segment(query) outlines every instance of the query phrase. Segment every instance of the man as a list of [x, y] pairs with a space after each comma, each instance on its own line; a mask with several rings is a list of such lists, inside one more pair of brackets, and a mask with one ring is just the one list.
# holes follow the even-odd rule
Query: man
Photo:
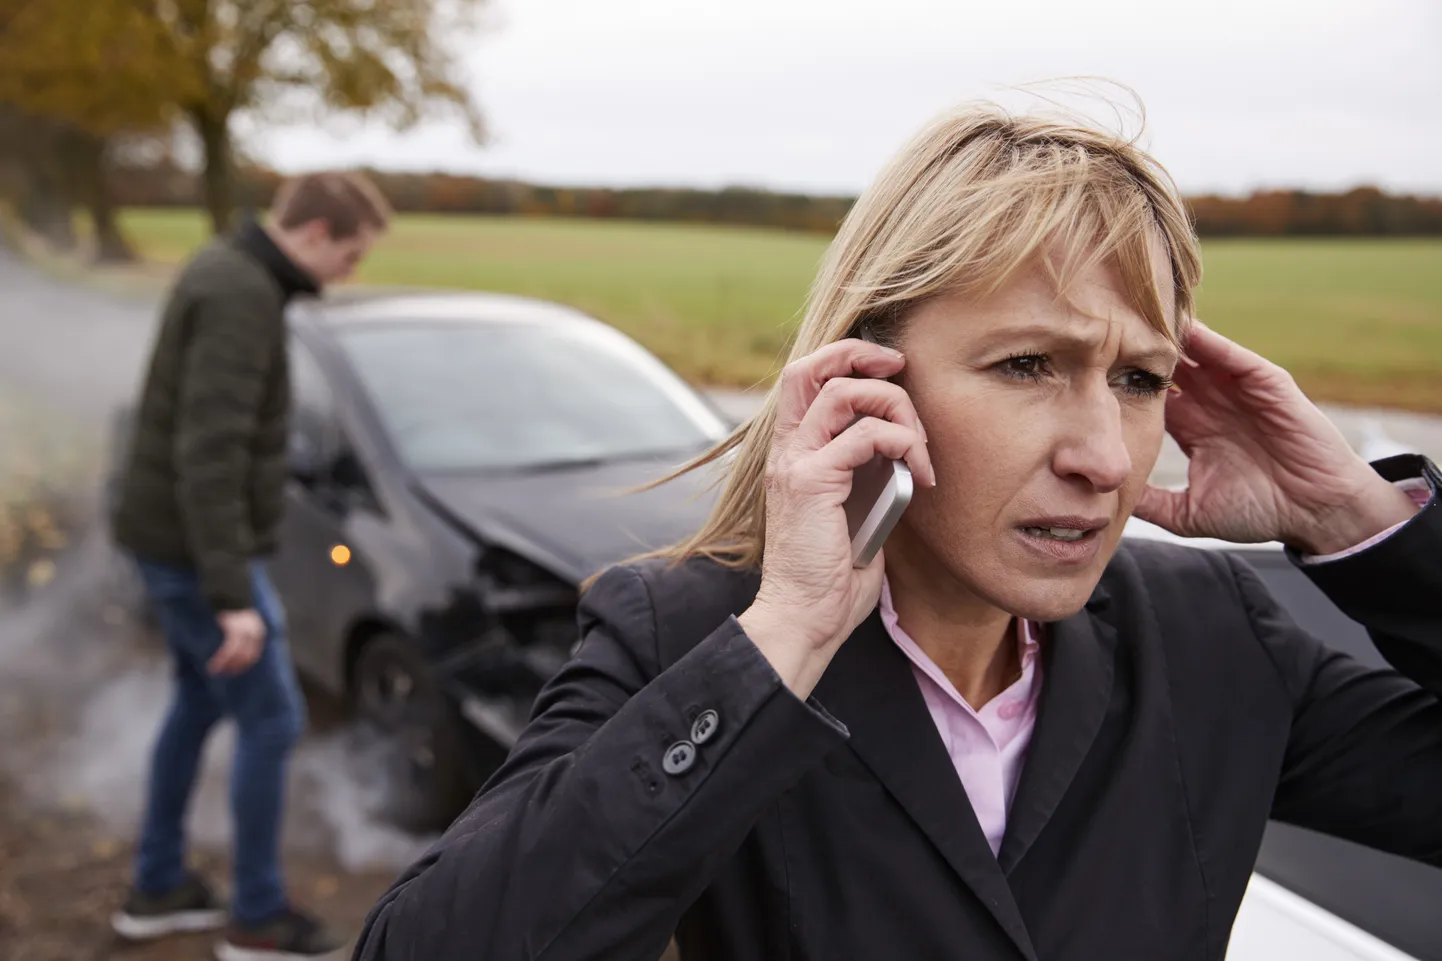
[[290, 387], [284, 311], [288, 300], [349, 276], [387, 224], [390, 208], [372, 184], [357, 176], [323, 172], [290, 180], [279, 189], [265, 225], [252, 221], [202, 250], [183, 270], [166, 305], [144, 386], [113, 520], [117, 542], [134, 557], [175, 665], [174, 697], [154, 747], [145, 816], [135, 860], [133, 889], [112, 924], [126, 938], [147, 938], [219, 927], [227, 921], [225, 907], [205, 882], [186, 868], [183, 824], [205, 740], [222, 716], [234, 717], [238, 734], [230, 787], [235, 843], [230, 923], [216, 953], [224, 961], [323, 956], [341, 948], [343, 940], [288, 901], [278, 864], [284, 773], [289, 752], [305, 726], [304, 704], [285, 641], [283, 610], [260, 559], [275, 548], [285, 480]]

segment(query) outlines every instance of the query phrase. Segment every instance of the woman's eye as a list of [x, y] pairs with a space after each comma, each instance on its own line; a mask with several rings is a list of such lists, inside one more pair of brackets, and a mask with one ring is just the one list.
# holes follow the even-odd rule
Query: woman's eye
[[1010, 376], [1028, 379], [1039, 379], [1048, 372], [1048, 359], [1046, 355], [1040, 354], [1027, 354], [1009, 357], [998, 365], [1002, 371]]
[[1164, 393], [1172, 386], [1172, 382], [1164, 376], [1146, 370], [1128, 370], [1121, 375], [1120, 385], [1123, 390], [1136, 396], [1151, 397]]

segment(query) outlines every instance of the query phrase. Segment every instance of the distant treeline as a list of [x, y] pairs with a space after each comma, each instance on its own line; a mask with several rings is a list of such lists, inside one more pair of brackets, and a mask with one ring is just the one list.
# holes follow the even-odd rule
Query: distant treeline
[[1318, 235], [1369, 236], [1442, 235], [1442, 197], [1423, 197], [1388, 194], [1374, 187], [1358, 187], [1341, 194], [1327, 194], [1293, 190], [1257, 192], [1243, 198], [1200, 196], [1186, 198], [1199, 234], [1203, 236], [1295, 236]]
[[[401, 173], [366, 170], [399, 212], [600, 218], [748, 225], [827, 233], [834, 232], [855, 198], [779, 193], [750, 188], [720, 189], [558, 187], [443, 173]], [[1442, 197], [1395, 196], [1369, 186], [1335, 194], [1275, 190], [1254, 193], [1246, 197], [1199, 196], [1186, 198], [1201, 236], [1363, 236], [1442, 235]], [[198, 178], [170, 165], [111, 171], [115, 202], [121, 206], [193, 206], [201, 202]], [[237, 197], [242, 208], [264, 209], [282, 177], [274, 171], [251, 167], [238, 172]]]

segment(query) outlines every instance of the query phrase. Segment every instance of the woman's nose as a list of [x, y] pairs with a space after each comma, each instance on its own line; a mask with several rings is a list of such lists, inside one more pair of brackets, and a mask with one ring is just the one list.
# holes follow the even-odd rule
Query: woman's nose
[[1088, 391], [1086, 396], [1073, 396], [1066, 401], [1070, 409], [1065, 420], [1065, 434], [1056, 447], [1053, 470], [1064, 478], [1080, 478], [1098, 491], [1105, 493], [1119, 489], [1131, 474], [1132, 462], [1124, 432], [1121, 406], [1113, 392], [1109, 389], [1104, 392]]

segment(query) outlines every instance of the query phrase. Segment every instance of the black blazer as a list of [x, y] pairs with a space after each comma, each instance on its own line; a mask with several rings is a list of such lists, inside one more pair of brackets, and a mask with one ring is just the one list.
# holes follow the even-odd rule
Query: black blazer
[[1442, 516], [1435, 468], [1412, 456], [1380, 463], [1383, 474], [1429, 473], [1434, 495], [1420, 514], [1379, 546], [1305, 571], [1344, 612], [1364, 625], [1396, 672], [1369, 669], [1297, 629], [1248, 567], [1227, 555], [1168, 545], [1134, 544], [1120, 550], [1084, 610], [1046, 628], [1038, 721], [998, 857], [989, 849], [908, 665], [874, 614], [845, 642], [808, 702], [787, 690], [733, 618], [752, 601], [759, 577], [698, 559], [673, 569], [649, 563], [608, 571], [582, 599], [580, 650], [538, 698], [533, 719], [502, 769], [436, 845], [374, 907], [355, 953], [368, 961], [656, 959], [674, 931], [685, 959], [1078, 959], [1221, 959], [1269, 816], [1442, 866]]

